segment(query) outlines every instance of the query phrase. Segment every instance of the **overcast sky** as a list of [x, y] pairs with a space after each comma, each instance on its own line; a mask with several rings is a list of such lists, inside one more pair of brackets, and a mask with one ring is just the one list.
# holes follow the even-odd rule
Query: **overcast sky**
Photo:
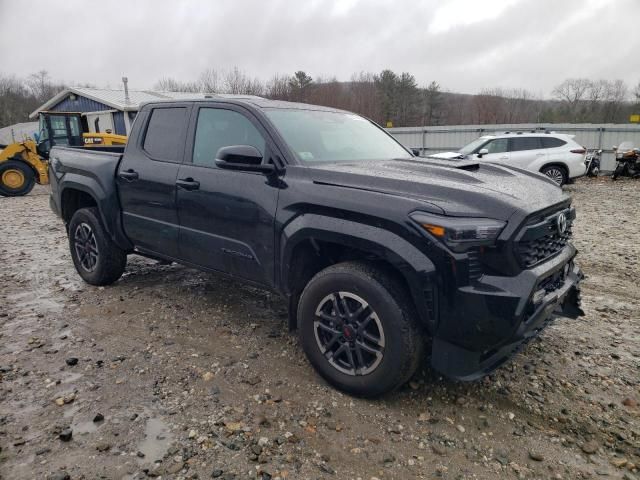
[[632, 87], [640, 81], [640, 37], [637, 33], [640, 16], [640, 0], [334, 0], [278, 0], [154, 1], [0, 0], [0, 73], [21, 76], [46, 68], [55, 80], [120, 88], [120, 77], [128, 75], [131, 89], [150, 88], [162, 76], [194, 81], [205, 68], [227, 69], [237, 66], [250, 75], [266, 80], [276, 73], [290, 73], [301, 69], [313, 76], [333, 76], [346, 81], [357, 71], [378, 72], [385, 68], [413, 73], [421, 86], [435, 79], [446, 90], [472, 93], [494, 86], [526, 88], [538, 95], [549, 96], [552, 88], [567, 77], [622, 78]]

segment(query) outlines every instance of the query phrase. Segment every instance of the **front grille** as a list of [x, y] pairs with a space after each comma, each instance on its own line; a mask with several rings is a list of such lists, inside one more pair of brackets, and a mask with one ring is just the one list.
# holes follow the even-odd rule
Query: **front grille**
[[[573, 219], [575, 218], [575, 209], [565, 209], [551, 214], [540, 221], [537, 221], [524, 227], [517, 236], [515, 251], [520, 264], [525, 268], [530, 268], [558, 254], [568, 243], [571, 236]], [[558, 216], [564, 214], [567, 221], [566, 225], [566, 229], [563, 233], [558, 226]]]

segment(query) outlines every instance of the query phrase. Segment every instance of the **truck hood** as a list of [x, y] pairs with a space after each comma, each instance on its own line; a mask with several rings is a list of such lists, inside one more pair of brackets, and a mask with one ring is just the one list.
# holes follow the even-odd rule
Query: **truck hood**
[[313, 182], [353, 189], [358, 189], [415, 199], [423, 203], [425, 208], [435, 213], [442, 213], [452, 216], [475, 216], [507, 220], [517, 211], [527, 214], [561, 203], [569, 203], [569, 197], [551, 180], [540, 174], [506, 166], [461, 160], [456, 161], [427, 158], [417, 158], [349, 163], [329, 163], [308, 168]]

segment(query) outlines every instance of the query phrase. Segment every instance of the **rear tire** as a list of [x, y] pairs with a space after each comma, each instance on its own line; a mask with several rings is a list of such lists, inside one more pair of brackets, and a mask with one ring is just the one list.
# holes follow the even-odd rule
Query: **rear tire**
[[33, 188], [35, 184], [35, 173], [28, 165], [21, 161], [15, 160], [10, 160], [0, 163], [0, 194], [4, 196], [23, 196], [28, 194]]
[[550, 178], [560, 186], [562, 186], [568, 182], [568, 174], [565, 168], [557, 165], [551, 165], [543, 168], [539, 171], [544, 174]]
[[125, 269], [127, 258], [126, 252], [121, 249], [110, 239], [102, 225], [98, 209], [92, 207], [77, 210], [72, 217], [68, 231], [70, 250], [75, 268], [84, 281], [92, 285], [100, 286], [112, 284], [119, 279]]
[[396, 389], [408, 381], [415, 372], [422, 359], [425, 342], [413, 304], [405, 287], [385, 270], [366, 263], [356, 262], [345, 262], [326, 268], [313, 277], [302, 293], [298, 306], [298, 315], [302, 346], [309, 360], [321, 376], [338, 389], [357, 396], [375, 397]]

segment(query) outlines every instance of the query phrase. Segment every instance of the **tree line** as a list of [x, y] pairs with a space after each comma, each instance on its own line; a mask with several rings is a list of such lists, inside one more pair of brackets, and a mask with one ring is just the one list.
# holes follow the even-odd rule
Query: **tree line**
[[362, 72], [352, 75], [349, 81], [339, 81], [335, 78], [313, 78], [303, 71], [298, 71], [291, 75], [276, 75], [266, 82], [251, 78], [237, 68], [224, 72], [208, 69], [193, 82], [181, 82], [169, 77], [156, 82], [155, 89], [169, 91], [185, 91], [203, 93], [234, 93], [258, 95], [273, 99], [304, 102], [349, 110], [366, 116], [383, 125], [405, 126], [518, 123], [626, 123], [631, 113], [640, 113], [640, 81], [632, 92], [623, 80], [570, 78], [553, 88], [551, 100], [540, 98], [526, 89], [496, 87], [482, 90], [476, 95], [462, 94], [446, 91], [435, 80], [421, 87], [412, 74], [406, 72], [398, 73], [386, 69], [379, 73]]
[[20, 78], [10, 75], [4, 75], [0, 73], [0, 127], [8, 126], [16, 123], [29, 121], [28, 115], [60, 91], [65, 88], [64, 84], [52, 81], [47, 71], [42, 70], [25, 78]]
[[[297, 71], [290, 75], [278, 73], [267, 81], [251, 77], [235, 66], [229, 70], [206, 69], [195, 80], [183, 81], [170, 77], [161, 78], [154, 86], [154, 90], [206, 93], [250, 94], [278, 100], [302, 102], [344, 109], [364, 115], [385, 126], [461, 125], [466, 124], [535, 123], [626, 123], [631, 113], [640, 113], [640, 82], [633, 90], [622, 80], [570, 78], [553, 88], [551, 99], [541, 98], [526, 89], [497, 87], [482, 90], [477, 94], [463, 94], [448, 91], [434, 80], [420, 87], [413, 74], [386, 69], [378, 73], [362, 72], [353, 74], [348, 81], [340, 81], [336, 78], [314, 77], [303, 71]], [[65, 87], [63, 83], [52, 81], [47, 72], [43, 70], [24, 78], [0, 74], [0, 127], [27, 120], [28, 114]]]

